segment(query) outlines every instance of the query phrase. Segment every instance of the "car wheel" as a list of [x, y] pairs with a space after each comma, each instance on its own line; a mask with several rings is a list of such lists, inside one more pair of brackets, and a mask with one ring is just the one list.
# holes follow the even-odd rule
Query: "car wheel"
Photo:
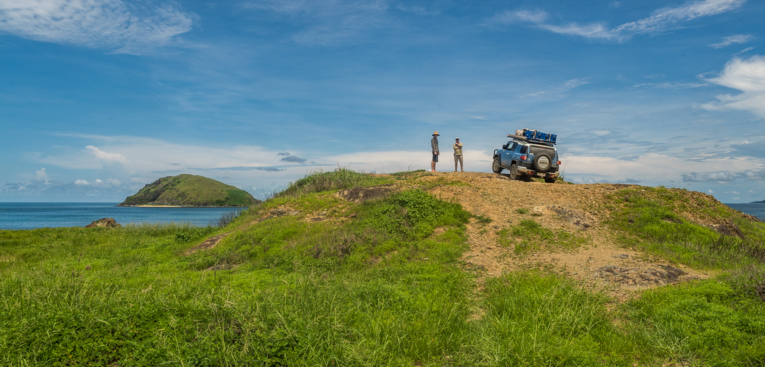
[[518, 179], [517, 165], [515, 164], [513, 164], [510, 169], [509, 177], [511, 180], [515, 180]]
[[548, 183], [552, 183], [554, 184], [557, 180], [557, 178], [545, 178], [545, 182]]
[[502, 166], [501, 168], [499, 157], [497, 157], [493, 159], [492, 170], [494, 173], [501, 173], [502, 169]]
[[533, 161], [533, 165], [536, 171], [541, 172], [546, 172], [551, 168], [552, 164], [552, 160], [548, 155], [544, 154], [540, 154], [535, 157]]

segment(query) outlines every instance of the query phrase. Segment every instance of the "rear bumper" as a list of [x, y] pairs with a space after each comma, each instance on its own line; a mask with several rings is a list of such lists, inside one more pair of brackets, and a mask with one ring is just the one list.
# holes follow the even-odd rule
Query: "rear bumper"
[[551, 178], [555, 178], [559, 176], [559, 172], [547, 172], [543, 173], [532, 170], [525, 167], [518, 167], [518, 172], [525, 175], [530, 177]]

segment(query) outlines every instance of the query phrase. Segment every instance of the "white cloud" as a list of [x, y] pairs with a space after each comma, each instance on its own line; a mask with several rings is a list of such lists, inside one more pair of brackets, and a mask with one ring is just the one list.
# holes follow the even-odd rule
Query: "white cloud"
[[113, 179], [109, 179], [106, 181], [113, 185], [117, 186], [121, 185], [121, 182], [119, 180], [115, 179], [111, 178]]
[[540, 10], [518, 10], [514, 11], [507, 11], [503, 13], [496, 15], [488, 22], [493, 23], [516, 23], [520, 22], [541, 23], [545, 21], [548, 17], [548, 13], [544, 11]]
[[570, 90], [590, 83], [587, 79], [570, 79], [561, 84], [557, 86], [552, 87], [547, 90], [524, 94], [520, 98], [534, 97], [538, 97], [542, 96], [553, 95], [559, 97], [564, 93]]
[[726, 94], [717, 96], [718, 101], [705, 104], [701, 106], [708, 110], [717, 110], [736, 109], [749, 111], [761, 117], [765, 118], [765, 57], [759, 56], [754, 56], [746, 60], [738, 58], [733, 59], [727, 63], [721, 75], [715, 78], [709, 79], [710, 82], [743, 92], [737, 95]]
[[704, 0], [687, 3], [679, 7], [671, 8], [664, 8], [654, 11], [652, 15], [646, 18], [620, 25], [611, 29], [601, 22], [581, 25], [576, 23], [561, 25], [550, 24], [545, 22], [548, 17], [546, 12], [537, 10], [533, 11], [523, 10], [505, 12], [492, 18], [489, 23], [516, 23], [521, 22], [530, 23], [542, 29], [561, 34], [580, 36], [586, 38], [621, 41], [639, 34], [653, 34], [662, 32], [675, 27], [678, 23], [692, 20], [701, 17], [714, 15], [734, 10], [742, 6], [747, 0]]
[[386, 13], [388, 9], [387, 1], [376, 0], [255, 0], [245, 3], [244, 8], [267, 10], [280, 14], [298, 18], [304, 21], [306, 26], [291, 37], [295, 42], [307, 45], [318, 45], [325, 46], [345, 43], [356, 39], [369, 29], [380, 27], [389, 22]]
[[84, 186], [89, 185], [89, 182], [86, 180], [79, 179], [74, 182], [75, 186], [76, 185]]
[[101, 184], [103, 181], [99, 179], [96, 179], [95, 182], [97, 184]]
[[740, 51], [735, 53], [734, 56], [739, 55], [745, 53], [754, 49], [754, 47], [748, 47]]
[[737, 34], [739, 35], [728, 36], [724, 38], [721, 42], [709, 45], [710, 47], [717, 48], [722, 48], [734, 44], [741, 44], [746, 43], [753, 39], [753, 35], [743, 34]]
[[666, 82], [662, 83], [645, 83], [634, 85], [635, 88], [642, 88], [649, 87], [663, 89], [687, 89], [703, 87], [709, 85], [709, 83], [691, 82], [687, 83], [675, 82]]
[[107, 48], [123, 53], [140, 54], [153, 47], [167, 44], [176, 36], [191, 30], [193, 16], [168, 3], [157, 5], [133, 2], [128, 3], [118, 0], [0, 0], [0, 31], [28, 39], [96, 48]]
[[[562, 160], [565, 164], [565, 174], [577, 177], [586, 177], [592, 174], [596, 174], [603, 177], [609, 182], [618, 182], [627, 178], [638, 178], [645, 183], [664, 183], [674, 180], [681, 180], [685, 182], [725, 182], [743, 179], [754, 181], [762, 180], [765, 175], [765, 163], [760, 159], [737, 158], [716, 158], [700, 160], [690, 160], [673, 155], [651, 153], [628, 160], [620, 159], [603, 155], [595, 156], [573, 155], [565, 155]], [[662, 161], [661, 165], [655, 164]]]
[[708, 189], [708, 193], [710, 194], [714, 194], [714, 191], [712, 189]]
[[[419, 169], [430, 169], [431, 151], [386, 151], [384, 152], [357, 152], [326, 157], [326, 160], [342, 167], [369, 172], [388, 173]], [[490, 166], [493, 157], [485, 151], [475, 150], [463, 150], [465, 165], [466, 170], [480, 171]], [[439, 162], [436, 170], [443, 171], [452, 171], [454, 162], [451, 147], [452, 140], [442, 140], [440, 144], [442, 153], [439, 157]]]
[[46, 170], [43, 166], [39, 171], [36, 171], [36, 179], [39, 181], [47, 181], [48, 179], [47, 172], [46, 174]]
[[97, 158], [108, 163], [112, 163], [116, 162], [121, 163], [127, 163], [128, 161], [126, 157], [118, 153], [109, 153], [105, 152], [94, 146], [89, 145], [85, 147], [87, 148], [90, 152], [92, 154]]

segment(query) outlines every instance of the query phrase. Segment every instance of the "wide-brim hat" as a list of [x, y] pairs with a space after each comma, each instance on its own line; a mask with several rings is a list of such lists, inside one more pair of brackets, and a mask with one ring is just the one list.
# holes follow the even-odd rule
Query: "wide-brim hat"
[[441, 135], [437, 132], [439, 131], [435, 131], [433, 134], [433, 136], [439, 136]]

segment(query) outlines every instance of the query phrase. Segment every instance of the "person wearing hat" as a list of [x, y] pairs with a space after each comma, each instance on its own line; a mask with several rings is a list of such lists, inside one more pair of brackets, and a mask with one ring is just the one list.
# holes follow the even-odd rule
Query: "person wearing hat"
[[431, 172], [437, 172], [436, 169], [436, 164], [438, 161], [438, 155], [440, 155], [437, 136], [441, 135], [436, 131], [435, 131], [432, 138], [431, 143], [432, 153]]
[[463, 162], [463, 158], [462, 149], [463, 145], [460, 141], [459, 137], [457, 137], [456, 140], [455, 144], [453, 145], [454, 153], [455, 168], [454, 172], [457, 172], [457, 165], [459, 161], [459, 163], [461, 172], [464, 172]]

